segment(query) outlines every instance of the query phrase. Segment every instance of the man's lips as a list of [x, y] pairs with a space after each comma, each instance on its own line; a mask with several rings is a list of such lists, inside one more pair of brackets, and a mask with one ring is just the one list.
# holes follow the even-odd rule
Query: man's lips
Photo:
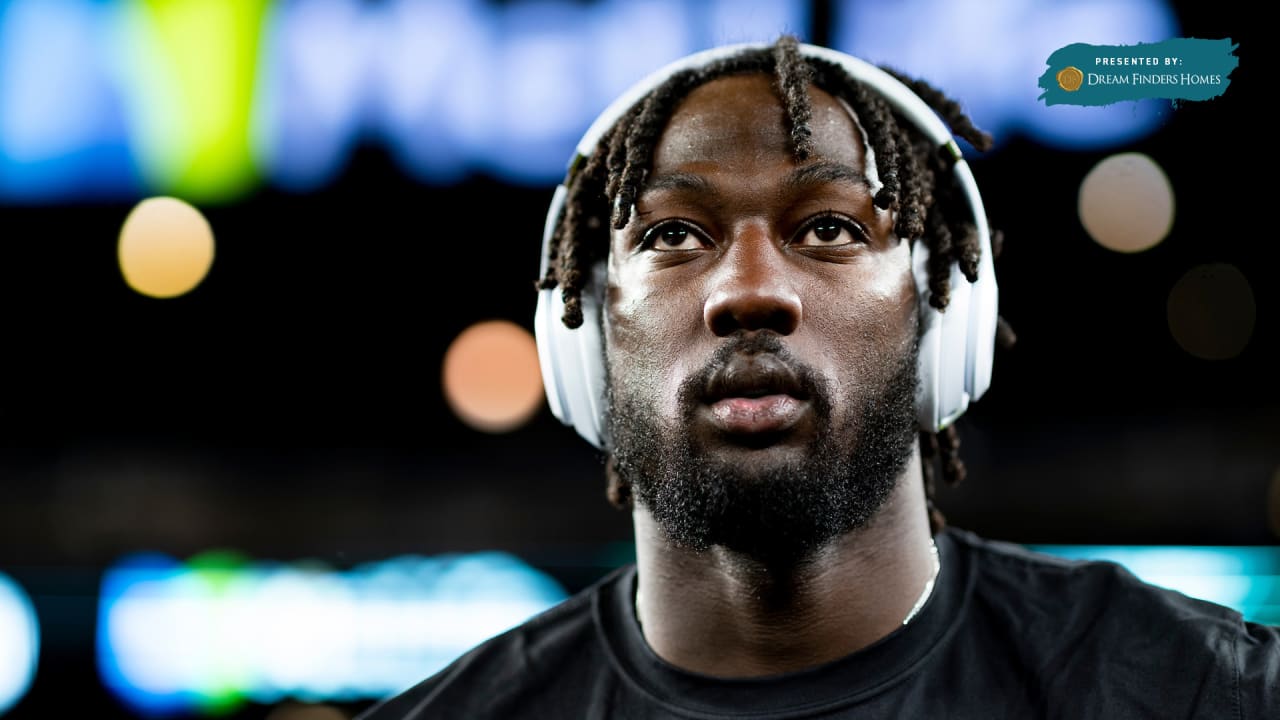
[[734, 354], [710, 377], [702, 397], [703, 403], [708, 409], [711, 424], [726, 433], [738, 435], [751, 435], [781, 432], [794, 426], [810, 408], [808, 393], [794, 371], [776, 355], [771, 353]]
[[798, 422], [809, 403], [786, 394], [771, 394], [760, 397], [727, 397], [714, 402], [709, 407], [713, 423], [723, 431], [733, 434], [775, 433], [786, 429]]

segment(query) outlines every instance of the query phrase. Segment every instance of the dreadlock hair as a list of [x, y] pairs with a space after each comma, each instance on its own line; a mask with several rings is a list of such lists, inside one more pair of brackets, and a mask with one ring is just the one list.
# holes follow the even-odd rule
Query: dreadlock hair
[[[930, 251], [929, 270], [930, 305], [944, 311], [950, 300], [950, 265], [956, 262], [969, 283], [977, 281], [981, 244], [963, 193], [950, 182], [937, 182], [948, 177], [955, 159], [919, 133], [883, 99], [836, 64], [816, 58], [802, 58], [796, 38], [784, 35], [772, 47], [748, 50], [700, 67], [677, 72], [630, 108], [600, 139], [593, 153], [582, 163], [579, 157], [570, 171], [567, 200], [550, 242], [547, 273], [537, 283], [538, 289], [560, 288], [564, 302], [563, 323], [572, 329], [582, 325], [581, 295], [589, 278], [588, 270], [607, 257], [610, 228], [623, 229], [650, 170], [654, 148], [678, 104], [697, 87], [725, 76], [756, 73], [771, 75], [783, 106], [795, 161], [806, 161], [813, 151], [809, 86], [816, 86], [847, 103], [858, 118], [873, 152], [882, 185], [873, 199], [877, 209], [896, 209], [895, 232], [901, 238], [923, 238]], [[921, 432], [921, 451], [930, 527], [935, 534], [945, 526], [945, 518], [935, 505], [935, 478], [939, 471], [948, 485], [960, 483], [967, 471], [959, 456], [959, 437], [953, 424], [938, 433]], [[946, 122], [952, 133], [981, 151], [991, 148], [992, 137], [976, 128], [955, 101], [930, 85], [889, 68], [881, 68], [913, 90]], [[629, 485], [614, 471], [611, 457], [606, 464], [607, 496], [615, 506], [628, 510], [633, 503]], [[1002, 347], [1011, 347], [1015, 337], [1004, 319], [999, 317], [997, 339]], [[998, 257], [1004, 239], [997, 231], [991, 238], [994, 257]]]

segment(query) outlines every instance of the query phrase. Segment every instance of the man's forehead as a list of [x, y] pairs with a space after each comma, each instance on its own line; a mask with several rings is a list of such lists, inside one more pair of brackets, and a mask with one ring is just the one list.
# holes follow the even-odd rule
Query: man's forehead
[[[787, 114], [772, 77], [763, 73], [717, 78], [693, 90], [677, 107], [655, 147], [653, 168], [656, 173], [706, 162], [722, 162], [735, 156], [769, 154], [793, 155]], [[813, 142], [813, 154], [822, 159], [864, 170], [865, 154], [861, 133], [847, 105], [818, 88], [810, 86], [809, 93], [812, 114], [809, 121]]]

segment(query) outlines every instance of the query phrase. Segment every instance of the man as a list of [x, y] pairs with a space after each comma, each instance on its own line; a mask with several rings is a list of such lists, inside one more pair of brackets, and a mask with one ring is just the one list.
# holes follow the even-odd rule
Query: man
[[[784, 37], [774, 46], [705, 55], [662, 73], [587, 142], [551, 212], [538, 331], [552, 407], [609, 455], [610, 497], [633, 511], [638, 560], [565, 603], [472, 651], [442, 672], [372, 710], [366, 718], [703, 718], [1280, 717], [1280, 638], [1276, 629], [1246, 623], [1233, 611], [1145, 585], [1115, 565], [1058, 561], [946, 528], [930, 501], [934, 438], [940, 438], [945, 473], [960, 473], [950, 422], [984, 389], [983, 354], [995, 340], [994, 289], [985, 219], [963, 161], [908, 104], [927, 100], [953, 130], [981, 149], [989, 142], [950, 101], [922, 82], [893, 87], [848, 61]], [[956, 366], [966, 374], [960, 393], [945, 379]], [[907, 86], [920, 98], [881, 97]]]

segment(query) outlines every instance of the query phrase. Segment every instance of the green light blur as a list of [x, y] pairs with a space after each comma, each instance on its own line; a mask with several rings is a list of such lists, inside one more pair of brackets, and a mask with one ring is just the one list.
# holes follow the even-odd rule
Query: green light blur
[[119, 30], [123, 35], [123, 71], [135, 81], [126, 84], [132, 94], [128, 96], [131, 143], [138, 148], [141, 169], [151, 187], [164, 189], [165, 193], [204, 203], [228, 201], [253, 186], [259, 174], [251, 151], [251, 113], [260, 40], [268, 0], [186, 0], [179, 2], [160, 0], [137, 0], [121, 5]]
[[[249, 563], [246, 557], [233, 551], [215, 550], [202, 553], [189, 559], [186, 566], [191, 570], [193, 580], [206, 586], [208, 590], [206, 597], [223, 599], [229, 601], [242, 594], [240, 588], [248, 582], [245, 570]], [[228, 715], [241, 708], [246, 702], [244, 688], [250, 687], [253, 679], [241, 664], [225, 661], [229, 657], [236, 657], [235, 653], [218, 654], [224, 662], [217, 662], [206, 679], [206, 684], [200, 691], [197, 707], [202, 714], [212, 716]], [[211, 618], [213, 622], [237, 623], [237, 619], [233, 618]]]

